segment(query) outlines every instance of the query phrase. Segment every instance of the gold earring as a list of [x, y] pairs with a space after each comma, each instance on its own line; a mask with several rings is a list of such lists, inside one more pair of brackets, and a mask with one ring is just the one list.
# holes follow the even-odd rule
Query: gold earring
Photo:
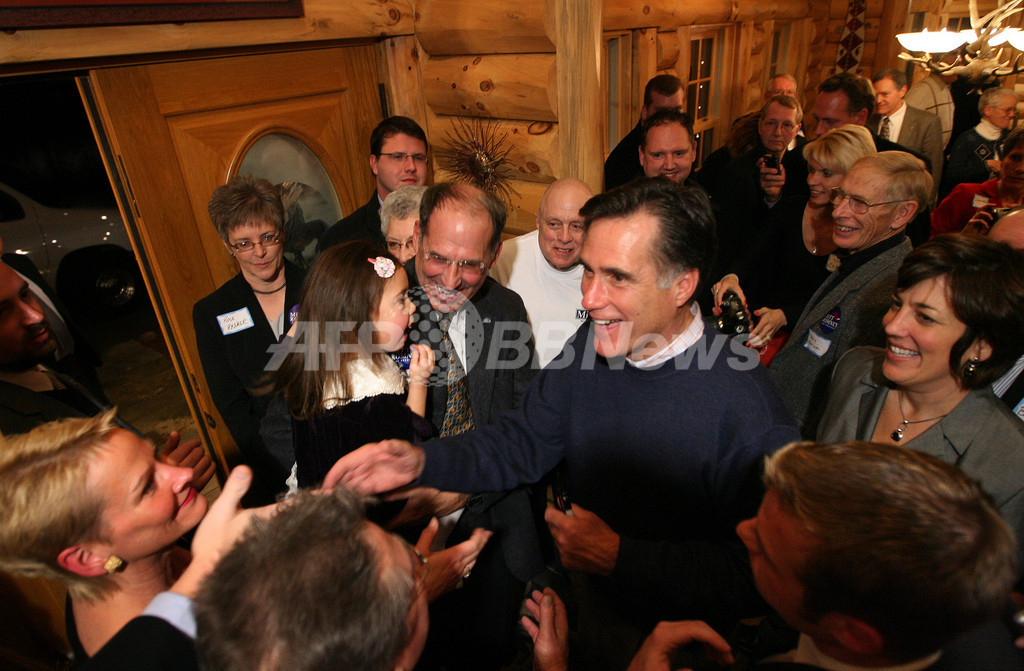
[[104, 564], [104, 569], [107, 574], [112, 574], [119, 570], [123, 566], [124, 562], [121, 558], [115, 555], [111, 555]]

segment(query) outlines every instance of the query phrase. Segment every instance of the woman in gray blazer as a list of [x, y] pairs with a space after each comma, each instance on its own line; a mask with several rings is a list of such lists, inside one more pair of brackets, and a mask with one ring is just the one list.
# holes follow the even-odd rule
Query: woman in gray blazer
[[980, 481], [1011, 525], [1024, 539], [1024, 423], [1014, 417], [992, 392], [991, 384], [1011, 366], [1024, 349], [1024, 258], [1009, 246], [977, 236], [944, 235], [927, 242], [908, 255], [900, 268], [893, 303], [883, 320], [886, 349], [862, 347], [852, 349], [838, 362], [829, 390], [829, 399], [818, 430], [818, 439], [829, 442], [855, 439], [900, 445], [930, 454], [960, 467], [966, 474]]

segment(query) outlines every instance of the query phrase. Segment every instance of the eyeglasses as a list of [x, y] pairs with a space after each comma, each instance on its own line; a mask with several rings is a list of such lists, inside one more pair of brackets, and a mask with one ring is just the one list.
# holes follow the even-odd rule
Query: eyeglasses
[[232, 248], [235, 253], [245, 254], [253, 252], [256, 244], [260, 244], [265, 248], [273, 247], [281, 244], [281, 232], [267, 233], [260, 235], [257, 241], [243, 240], [233, 244], [228, 243], [228, 246]]
[[425, 256], [427, 269], [430, 274], [436, 274], [444, 271], [454, 264], [462, 276], [469, 281], [473, 281], [477, 279], [485, 273], [488, 267], [488, 262], [482, 261], [464, 260], [454, 261], [438, 254], [433, 252], [426, 252]]
[[870, 203], [859, 197], [848, 194], [842, 189], [838, 187], [833, 187], [829, 189], [829, 199], [836, 208], [845, 200], [849, 201], [850, 210], [856, 214], [864, 214], [868, 212], [870, 208], [883, 205], [907, 202], [907, 199], [903, 199], [876, 203]]
[[379, 157], [387, 157], [397, 162], [402, 163], [406, 162], [411, 157], [414, 163], [422, 165], [426, 163], [427, 159], [426, 154], [419, 153], [415, 154], [411, 154], [399, 152], [394, 152], [392, 153], [386, 153], [378, 154]]
[[397, 240], [387, 239], [386, 244], [388, 251], [395, 255], [403, 249], [410, 251], [414, 251], [415, 242], [413, 238], [411, 238], [404, 242], [402, 242]]

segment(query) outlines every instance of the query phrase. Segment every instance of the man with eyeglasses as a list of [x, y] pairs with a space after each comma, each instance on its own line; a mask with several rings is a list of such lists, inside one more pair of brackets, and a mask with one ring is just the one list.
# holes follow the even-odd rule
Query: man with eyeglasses
[[536, 217], [536, 230], [508, 241], [504, 244], [501, 256], [490, 272], [492, 278], [516, 292], [524, 299], [537, 347], [539, 366], [544, 367], [561, 351], [566, 341], [588, 317], [581, 304], [582, 298], [580, 287], [583, 271], [580, 261], [583, 235], [583, 221], [579, 211], [594, 194], [586, 184], [575, 178], [563, 178], [552, 183], [542, 197]]
[[813, 438], [823, 409], [828, 385], [834, 365], [845, 352], [856, 345], [884, 345], [881, 320], [891, 303], [897, 269], [912, 247], [903, 231], [931, 198], [932, 180], [922, 161], [905, 152], [887, 151], [864, 157], [856, 162], [844, 179], [841, 186], [830, 191], [834, 217], [833, 239], [839, 249], [835, 256], [838, 267], [822, 284], [811, 298], [796, 323], [789, 339], [773, 360], [770, 371], [794, 413], [805, 437]]
[[424, 185], [427, 177], [427, 140], [423, 129], [413, 120], [404, 116], [392, 116], [383, 120], [371, 133], [369, 167], [375, 178], [375, 191], [367, 203], [338, 222], [322, 235], [317, 246], [318, 252], [340, 243], [355, 240], [364, 240], [377, 244], [383, 248], [385, 244], [379, 213], [383, 201], [392, 192], [402, 186], [411, 185]]
[[[745, 263], [751, 247], [756, 246], [764, 234], [759, 228], [769, 210], [785, 195], [804, 196], [808, 195], [807, 178], [807, 165], [802, 152], [806, 140], [797, 135], [802, 123], [803, 113], [800, 103], [793, 97], [786, 95], [773, 96], [762, 108], [758, 122], [758, 145], [729, 162], [711, 188], [712, 203], [715, 210], [720, 252], [712, 276], [719, 277], [731, 272], [737, 272]], [[795, 140], [796, 146], [794, 150], [787, 149]]]
[[979, 98], [978, 107], [981, 117], [980, 123], [959, 135], [953, 142], [949, 163], [943, 177], [940, 197], [944, 197], [958, 185], [964, 183], [983, 183], [1000, 172], [1001, 147], [1016, 116], [1018, 99], [1013, 90], [997, 87], [985, 90]]
[[[532, 368], [533, 348], [527, 314], [521, 297], [487, 276], [501, 249], [500, 237], [507, 216], [504, 204], [493, 195], [470, 185], [446, 182], [429, 187], [423, 195], [415, 234], [420, 243], [416, 256], [405, 266], [410, 279], [410, 296], [418, 307], [410, 340], [430, 341], [439, 363], [435, 383], [428, 387], [426, 416], [442, 436], [455, 435], [492, 423], [501, 412], [515, 408], [536, 371]], [[496, 532], [461, 587], [445, 595], [431, 605], [431, 632], [421, 668], [501, 669], [515, 653], [518, 614], [524, 585], [543, 568], [531, 490], [523, 486], [507, 492], [490, 492], [468, 496], [452, 493], [439, 535], [446, 547], [462, 542], [479, 526]]]

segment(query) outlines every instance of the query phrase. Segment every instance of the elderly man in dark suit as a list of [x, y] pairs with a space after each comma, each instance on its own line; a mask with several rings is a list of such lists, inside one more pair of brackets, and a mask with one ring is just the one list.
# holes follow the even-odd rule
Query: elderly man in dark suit
[[384, 248], [385, 240], [381, 227], [379, 212], [384, 199], [393, 191], [401, 186], [425, 184], [427, 173], [427, 141], [424, 131], [414, 120], [403, 116], [392, 116], [380, 122], [371, 133], [369, 165], [375, 179], [375, 190], [367, 203], [338, 222], [322, 235], [317, 246], [318, 252], [339, 243], [355, 240], [366, 240], [377, 244]]
[[865, 157], [856, 162], [839, 187], [832, 190], [834, 226], [833, 239], [840, 249], [835, 256], [840, 265], [820, 286], [805, 307], [787, 342], [772, 362], [770, 373], [779, 385], [805, 436], [813, 437], [822, 411], [833, 366], [842, 354], [856, 345], [882, 345], [884, 340], [880, 323], [892, 300], [897, 269], [912, 247], [904, 232], [907, 225], [928, 202], [933, 184], [923, 162], [904, 152], [887, 151]]

